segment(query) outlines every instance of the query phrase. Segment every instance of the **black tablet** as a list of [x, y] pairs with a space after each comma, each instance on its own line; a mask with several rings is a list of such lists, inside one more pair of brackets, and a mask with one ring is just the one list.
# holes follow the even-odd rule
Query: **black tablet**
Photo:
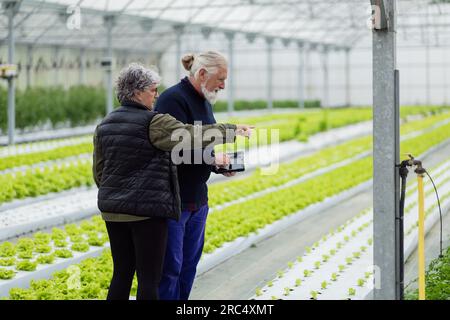
[[244, 152], [240, 151], [236, 152], [226, 154], [228, 155], [230, 159], [230, 163], [228, 166], [221, 168], [216, 169], [217, 173], [236, 172], [240, 172], [245, 171], [244, 158]]

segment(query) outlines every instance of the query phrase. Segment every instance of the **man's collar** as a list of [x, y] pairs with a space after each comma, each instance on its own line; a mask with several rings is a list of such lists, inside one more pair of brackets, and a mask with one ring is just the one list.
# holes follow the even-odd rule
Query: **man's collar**
[[191, 82], [188, 76], [186, 76], [181, 80], [181, 84], [182, 83], [187, 86], [187, 87], [201, 98], [205, 100], [206, 100], [204, 96], [195, 89], [195, 88]]

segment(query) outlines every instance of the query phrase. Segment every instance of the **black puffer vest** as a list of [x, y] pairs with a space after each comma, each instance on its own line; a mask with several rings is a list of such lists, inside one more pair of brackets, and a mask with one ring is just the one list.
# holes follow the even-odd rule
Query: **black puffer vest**
[[181, 210], [178, 181], [176, 167], [171, 161], [170, 152], [161, 151], [152, 145], [149, 140], [149, 126], [156, 112], [150, 111], [143, 106], [135, 103], [126, 103], [126, 106], [120, 107], [107, 115], [99, 125], [97, 131], [98, 140], [104, 162], [98, 196], [98, 209], [103, 212], [128, 214], [146, 217], [160, 217], [178, 220]]

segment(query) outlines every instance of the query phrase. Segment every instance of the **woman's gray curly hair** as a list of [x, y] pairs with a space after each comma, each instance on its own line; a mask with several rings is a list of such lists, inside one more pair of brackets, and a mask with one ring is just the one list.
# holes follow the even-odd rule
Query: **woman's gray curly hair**
[[116, 82], [116, 91], [117, 97], [120, 103], [127, 101], [134, 101], [135, 91], [143, 91], [150, 87], [154, 85], [158, 86], [160, 84], [161, 78], [157, 72], [151, 69], [149, 69], [137, 63], [131, 63], [127, 68], [122, 69]]

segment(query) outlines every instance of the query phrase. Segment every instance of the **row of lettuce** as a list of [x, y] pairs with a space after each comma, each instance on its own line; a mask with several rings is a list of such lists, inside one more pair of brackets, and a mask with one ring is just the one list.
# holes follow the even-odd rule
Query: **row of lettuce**
[[[238, 137], [237, 143], [227, 146], [230, 148], [242, 148], [252, 145], [259, 145], [271, 143], [272, 131], [277, 130], [280, 134], [280, 141], [286, 141], [295, 139], [302, 140], [306, 140], [310, 135], [333, 128], [340, 127], [371, 119], [371, 111], [367, 108], [363, 108], [355, 109], [352, 108], [348, 109], [332, 110], [328, 111], [321, 110], [302, 113], [292, 113], [263, 116], [240, 118], [233, 118], [227, 121], [234, 123], [249, 123], [254, 125], [258, 128], [255, 135], [249, 140]], [[61, 147], [45, 151], [19, 155], [12, 155], [3, 157], [0, 166], [0, 171], [20, 166], [31, 165], [38, 162], [54, 160], [77, 155], [83, 153], [88, 153], [92, 152], [92, 140], [80, 144]], [[430, 109], [439, 112], [446, 109]], [[223, 146], [218, 146], [217, 150], [223, 149]], [[421, 112], [421, 111], [414, 109], [413, 112]]]
[[[210, 253], [224, 244], [256, 231], [271, 223], [311, 205], [368, 180], [372, 177], [372, 157], [366, 157], [309, 180], [303, 182], [221, 210], [216, 210], [210, 215], [206, 232], [205, 253]], [[101, 245], [106, 241], [103, 227], [98, 216], [89, 222], [85, 222], [77, 229], [72, 224], [62, 230], [54, 229], [51, 235], [47, 237], [40, 235], [31, 241], [21, 241], [20, 245], [3, 244], [4, 250], [0, 250], [0, 256], [5, 259], [4, 264], [15, 264], [16, 270], [34, 269], [39, 257], [41, 262], [48, 263], [52, 261], [51, 255], [55, 255], [59, 258], [64, 258], [62, 252], [57, 250], [69, 250], [79, 251], [86, 250], [89, 245]], [[29, 289], [16, 288], [11, 290], [10, 299], [104, 299], [107, 291], [112, 270], [112, 265], [110, 253], [107, 249], [99, 258], [88, 259], [75, 266], [79, 273], [80, 288], [68, 288], [68, 279], [73, 276], [74, 268], [56, 272], [51, 280], [42, 280], [32, 281]], [[402, 142], [402, 151], [407, 150], [415, 154], [420, 154], [437, 144], [447, 140], [450, 129], [450, 124], [446, 124], [419, 136]], [[14, 276], [15, 272], [10, 265], [0, 271], [6, 278]], [[323, 157], [323, 150], [315, 154], [317, 162]], [[260, 184], [254, 175], [241, 180], [251, 179], [256, 184]], [[342, 151], [335, 147], [330, 147], [337, 155]], [[53, 240], [53, 252], [49, 245], [49, 240]], [[341, 145], [342, 149], [348, 148], [348, 143]], [[305, 165], [313, 165], [313, 161], [308, 161]], [[370, 150], [370, 141], [366, 141], [367, 146]], [[240, 193], [236, 194], [236, 198], [241, 197]], [[328, 155], [333, 159], [333, 154]], [[77, 237], [82, 232], [82, 237]]]
[[[304, 174], [355, 156], [362, 152], [371, 150], [371, 137], [363, 137], [340, 145], [328, 148], [318, 152], [317, 156], [309, 156], [297, 161], [288, 164], [284, 164], [279, 167], [276, 175], [261, 175], [259, 170], [252, 174], [250, 179], [243, 181], [230, 181], [213, 185], [210, 189], [211, 196], [211, 205], [216, 206], [267, 188], [277, 186], [299, 177]], [[91, 161], [76, 159], [62, 165], [60, 164], [50, 165], [40, 168], [32, 168], [18, 172], [3, 173], [0, 177], [0, 204], [28, 197], [34, 197], [54, 192], [58, 192], [78, 187], [93, 185]], [[81, 154], [92, 152], [92, 143], [83, 143], [78, 145], [61, 147], [46, 151], [2, 158], [0, 169], [33, 164], [41, 161], [56, 160]], [[420, 130], [444, 121], [450, 117], [450, 113], [442, 113], [417, 121], [406, 123], [401, 128], [403, 135], [415, 130]], [[357, 119], [364, 119], [366, 110], [343, 110], [329, 111], [334, 116], [329, 119], [335, 119], [342, 126], [347, 122], [339, 120], [347, 117], [350, 122], [357, 120], [351, 119], [352, 115]], [[308, 132], [311, 134], [318, 129], [317, 124], [321, 117], [320, 112], [314, 112], [304, 123], [308, 123]], [[275, 128], [279, 122], [266, 126]], [[264, 122], [255, 122], [259, 125], [264, 126]], [[287, 121], [284, 117], [279, 121]], [[290, 118], [294, 118], [293, 114]]]

